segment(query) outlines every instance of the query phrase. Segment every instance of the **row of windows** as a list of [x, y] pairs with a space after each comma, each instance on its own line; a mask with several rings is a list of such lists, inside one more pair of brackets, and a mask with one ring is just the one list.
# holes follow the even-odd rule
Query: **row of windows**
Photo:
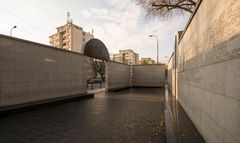
[[58, 31], [59, 32], [70, 32], [71, 31], [71, 27], [69, 25], [67, 28], [65, 27], [60, 28]]
[[71, 47], [65, 46], [62, 47], [64, 48], [62, 49], [71, 50]]
[[72, 42], [68, 41], [66, 43], [65, 41], [62, 45], [64, 46], [72, 44], [70, 43]]
[[59, 43], [59, 40], [54, 40], [50, 41], [50, 43], [54, 44]]

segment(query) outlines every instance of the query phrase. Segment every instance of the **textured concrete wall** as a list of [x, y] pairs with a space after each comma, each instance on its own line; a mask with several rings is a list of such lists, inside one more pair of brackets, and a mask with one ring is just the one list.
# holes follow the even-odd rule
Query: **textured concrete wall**
[[175, 49], [179, 49], [178, 48], [179, 39], [181, 35], [184, 32], [182, 31], [178, 31], [175, 36], [175, 40], [174, 51], [171, 56], [169, 60], [167, 65], [168, 69], [168, 85], [173, 95], [177, 97], [175, 98], [178, 99], [178, 70], [179, 66], [176, 62], [178, 61], [179, 58], [178, 53], [179, 52]]
[[125, 64], [109, 61], [105, 63], [106, 65], [106, 78], [105, 76], [106, 80], [106, 84], [105, 86], [106, 90], [111, 90], [125, 88], [130, 87], [130, 66]]
[[164, 86], [166, 78], [165, 71], [167, 67], [165, 66], [167, 65], [163, 65], [159, 64], [161, 65], [133, 65], [132, 68], [132, 86], [138, 86], [155, 87], [159, 87]]
[[0, 35], [0, 106], [12, 105], [29, 102], [66, 96], [75, 94], [86, 93], [86, 80], [85, 71], [86, 57], [82, 55], [71, 52], [66, 51], [48, 46], [13, 38], [6, 36]]
[[174, 55], [175, 57], [174, 53], [169, 60], [167, 65], [168, 75], [167, 73], [168, 86], [170, 89], [173, 95], [174, 95], [175, 91], [175, 76], [174, 61]]
[[177, 48], [178, 74], [178, 99], [181, 104], [191, 119], [206, 141], [208, 143], [240, 143], [240, 61], [240, 0], [203, 0], [199, 8], [185, 32]]

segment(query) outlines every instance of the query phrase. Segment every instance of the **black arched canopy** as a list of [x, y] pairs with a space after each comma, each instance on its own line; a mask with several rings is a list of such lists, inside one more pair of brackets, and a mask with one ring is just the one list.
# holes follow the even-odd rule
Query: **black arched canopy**
[[83, 50], [84, 55], [86, 55], [86, 56], [98, 59], [109, 61], [110, 59], [109, 53], [105, 45], [101, 40], [95, 38], [93, 39], [92, 39], [88, 41], [87, 42], [84, 47]]

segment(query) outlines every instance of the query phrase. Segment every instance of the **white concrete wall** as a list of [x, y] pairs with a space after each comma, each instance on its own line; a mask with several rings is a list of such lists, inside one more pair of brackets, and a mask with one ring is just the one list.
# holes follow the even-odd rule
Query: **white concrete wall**
[[167, 65], [158, 64], [160, 65], [133, 65], [132, 68], [132, 86], [137, 86], [154, 87], [159, 87], [164, 86], [166, 78], [165, 71], [167, 67], [165, 66]]
[[66, 96], [75, 94], [86, 93], [86, 77], [85, 73], [86, 65], [86, 57], [82, 55], [52, 47], [31, 42], [13, 38], [6, 36], [0, 35], [0, 106], [15, 105], [17, 104], [29, 102]]
[[106, 77], [105, 81], [106, 85], [105, 86], [106, 90], [112, 90], [117, 89], [126, 88], [130, 87], [130, 66], [125, 64], [115, 62], [111, 61], [105, 62], [106, 65], [105, 66], [106, 71], [105, 75]]
[[240, 143], [240, 0], [203, 0], [199, 8], [185, 32], [177, 48], [178, 66], [177, 70], [178, 72], [178, 99], [181, 104], [193, 122], [204, 138], [207, 143]]
[[174, 55], [175, 57], [174, 52], [173, 54], [169, 60], [167, 66], [168, 72], [167, 76], [169, 77], [167, 77], [168, 81], [168, 87], [171, 91], [174, 96], [175, 92], [175, 70], [174, 63], [175, 65], [174, 60]]

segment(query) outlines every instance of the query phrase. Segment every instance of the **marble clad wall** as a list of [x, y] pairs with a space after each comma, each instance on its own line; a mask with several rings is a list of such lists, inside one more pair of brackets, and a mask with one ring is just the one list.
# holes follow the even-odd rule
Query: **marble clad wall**
[[0, 34], [0, 106], [6, 106], [42, 100], [71, 95], [78, 94], [87, 93], [86, 76], [86, 57], [83, 55], [36, 43], [6, 36]]
[[106, 86], [106, 90], [112, 90], [117, 89], [126, 88], [130, 87], [130, 78], [131, 80], [130, 73], [130, 65], [128, 65], [111, 61], [109, 61], [105, 63], [106, 65], [106, 82], [105, 88]]
[[177, 49], [177, 65], [178, 77], [177, 81], [178, 89], [177, 93], [179, 101], [207, 143], [240, 143], [240, 71], [240, 0], [203, 0], [200, 6], [179, 42]]
[[166, 75], [166, 65], [162, 64], [157, 65], [151, 64], [147, 65], [133, 65], [132, 68], [132, 86], [136, 86], [151, 87], [162, 87], [165, 85]]

